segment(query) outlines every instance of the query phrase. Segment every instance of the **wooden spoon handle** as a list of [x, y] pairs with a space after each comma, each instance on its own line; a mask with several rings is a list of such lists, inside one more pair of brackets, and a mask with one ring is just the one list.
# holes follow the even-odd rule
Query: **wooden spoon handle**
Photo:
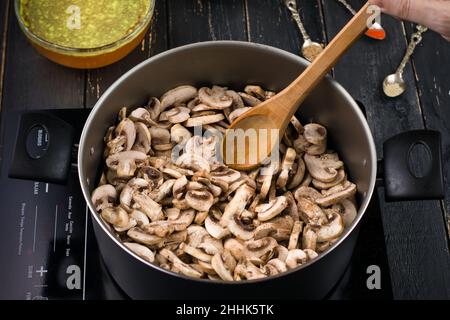
[[286, 111], [289, 115], [287, 122], [294, 115], [299, 106], [310, 92], [318, 83], [328, 73], [338, 60], [366, 30], [373, 14], [369, 8], [371, 3], [366, 3], [363, 7], [347, 24], [335, 37], [324, 50], [308, 67], [301, 75], [279, 94], [281, 101], [280, 106], [285, 106]]

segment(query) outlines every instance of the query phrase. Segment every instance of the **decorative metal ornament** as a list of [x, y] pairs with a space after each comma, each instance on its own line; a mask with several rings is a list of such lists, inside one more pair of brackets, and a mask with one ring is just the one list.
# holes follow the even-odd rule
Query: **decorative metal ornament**
[[416, 47], [422, 40], [422, 34], [428, 30], [426, 27], [419, 25], [416, 26], [417, 32], [413, 33], [405, 55], [395, 73], [388, 76], [384, 79], [383, 84], [383, 90], [386, 95], [390, 97], [395, 97], [399, 96], [405, 92], [406, 88], [406, 84], [403, 78], [403, 72], [405, 67], [413, 53]]
[[[373, 22], [372, 27], [365, 32], [365, 35], [373, 39], [380, 40], [384, 40], [386, 37], [386, 33], [384, 29], [378, 22]], [[350, 12], [355, 16], [356, 12], [350, 4], [345, 0], [336, 0], [339, 2]]]
[[286, 6], [291, 12], [292, 16], [298, 27], [303, 38], [304, 42], [301, 49], [301, 53], [308, 61], [312, 62], [323, 50], [323, 45], [319, 43], [312, 41], [306, 30], [299, 14], [295, 0], [284, 0]]

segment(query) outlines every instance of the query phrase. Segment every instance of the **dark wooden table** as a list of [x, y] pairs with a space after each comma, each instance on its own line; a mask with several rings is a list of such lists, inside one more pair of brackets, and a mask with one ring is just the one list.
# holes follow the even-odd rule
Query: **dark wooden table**
[[[395, 70], [403, 56], [413, 26], [384, 16], [382, 22], [389, 36], [385, 41], [379, 42], [365, 38], [361, 39], [339, 63], [334, 70], [334, 76], [354, 97], [365, 105], [368, 120], [376, 142], [378, 154], [382, 158], [382, 144], [387, 138], [404, 131], [423, 128], [439, 130], [443, 136], [444, 169], [446, 192], [445, 201], [423, 201], [396, 203], [385, 203], [382, 188], [378, 190], [393, 293], [396, 299], [450, 299], [450, 262], [448, 230], [450, 219], [450, 44], [433, 32], [426, 33], [411, 62], [407, 65], [404, 76], [409, 88], [403, 96], [395, 99], [386, 98], [382, 93], [381, 84], [384, 77]], [[152, 56], [168, 49], [190, 43], [209, 40], [241, 40], [268, 44], [297, 54], [302, 43], [295, 25], [280, 0], [158, 0], [152, 27], [142, 44], [123, 60], [111, 66], [96, 70], [73, 70], [56, 65], [39, 55], [27, 41], [20, 30], [15, 18], [12, 1], [2, 0], [0, 4], [0, 44], [1, 72], [0, 76], [1, 111], [58, 108], [91, 108], [110, 84], [131, 67]], [[349, 19], [350, 15], [334, 0], [304, 0], [298, 2], [301, 14], [313, 39], [324, 42], [332, 38]], [[351, 4], [356, 8], [362, 7], [363, 0], [352, 0]]]

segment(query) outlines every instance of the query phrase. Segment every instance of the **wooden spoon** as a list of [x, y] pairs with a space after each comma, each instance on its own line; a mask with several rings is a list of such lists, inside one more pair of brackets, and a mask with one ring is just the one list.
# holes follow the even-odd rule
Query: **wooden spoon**
[[366, 3], [363, 7], [341, 31], [324, 50], [307, 68], [304, 72], [285, 89], [270, 99], [256, 106], [236, 119], [225, 133], [222, 146], [223, 160], [229, 167], [239, 170], [252, 170], [260, 166], [262, 161], [266, 159], [277, 146], [295, 112], [308, 95], [331, 69], [339, 59], [367, 29], [374, 17], [369, 9], [370, 4]]

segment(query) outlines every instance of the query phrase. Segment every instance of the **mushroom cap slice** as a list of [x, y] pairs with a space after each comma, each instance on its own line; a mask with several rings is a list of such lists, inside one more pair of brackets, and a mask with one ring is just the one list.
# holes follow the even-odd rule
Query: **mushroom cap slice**
[[111, 207], [112, 207], [114, 203], [117, 199], [117, 192], [113, 185], [105, 184], [95, 189], [92, 194], [91, 199], [97, 211], [100, 211], [106, 208]]
[[213, 204], [214, 200], [213, 196], [209, 191], [205, 190], [191, 190], [186, 193], [186, 197], [185, 198], [189, 206], [194, 209], [200, 211], [209, 211], [209, 210]]
[[317, 241], [320, 242], [325, 242], [330, 241], [337, 238], [338, 237], [343, 233], [344, 229], [344, 224], [342, 218], [339, 214], [335, 214], [333, 219], [331, 220], [329, 224], [321, 226], [321, 227], [317, 232]]
[[173, 105], [185, 103], [191, 100], [197, 96], [197, 90], [195, 87], [188, 85], [182, 85], [168, 91], [161, 97], [161, 103], [160, 108], [161, 112]]
[[178, 144], [185, 144], [192, 136], [192, 135], [189, 130], [185, 128], [185, 127], [178, 123], [171, 127], [170, 131], [171, 141]]
[[201, 126], [203, 125], [215, 123], [220, 121], [224, 119], [225, 118], [223, 114], [216, 114], [212, 115], [208, 115], [193, 117], [190, 118], [184, 123], [185, 127], [192, 127]]
[[321, 208], [317, 204], [310, 200], [306, 198], [299, 198], [297, 203], [300, 215], [303, 217], [303, 220], [311, 224], [319, 226], [325, 224], [329, 221], [328, 220], [325, 214]]
[[224, 241], [224, 249], [230, 252], [237, 261], [240, 261], [245, 258], [244, 248], [244, 243], [241, 241], [235, 238], [229, 238]]
[[228, 117], [229, 122], [231, 123], [239, 117], [251, 109], [250, 107], [244, 107], [236, 109], [229, 114]]
[[245, 104], [250, 106], [252, 107], [261, 104], [262, 102], [261, 100], [249, 94], [240, 92], [238, 94], [240, 95], [242, 99], [245, 103]]
[[136, 136], [136, 132], [134, 124], [130, 119], [126, 118], [125, 118], [118, 124], [115, 130], [116, 135], [125, 137], [125, 150], [127, 151], [131, 150], [132, 147], [134, 143]]
[[198, 97], [201, 102], [215, 109], [222, 110], [230, 107], [233, 103], [233, 99], [226, 94], [226, 89], [218, 86], [214, 86], [211, 88], [204, 87], [198, 90]]
[[[226, 266], [221, 254], [217, 253], [218, 254], [214, 255], [211, 261], [211, 265], [216, 272], [222, 280], [229, 281], [233, 281], [233, 279], [232, 272], [235, 270], [230, 270], [230, 268]], [[235, 258], [230, 257], [233, 259]]]
[[151, 149], [151, 135], [149, 130], [146, 125], [140, 122], [136, 122], [138, 123], [135, 123], [136, 137], [132, 150], [143, 152], [143, 153], [148, 154]]
[[123, 244], [134, 253], [145, 260], [151, 263], [153, 263], [155, 259], [155, 256], [153, 252], [147, 247], [137, 243], [129, 242], [124, 242]]
[[314, 201], [317, 199], [322, 198], [323, 196], [320, 192], [313, 188], [304, 186], [301, 186], [295, 191], [294, 196], [297, 201], [300, 201], [300, 199], [304, 198]]
[[271, 260], [267, 262], [267, 263], [263, 268], [264, 273], [265, 273], [269, 276], [274, 275], [287, 271], [287, 267], [285, 262], [279, 259], [271, 259]]
[[344, 222], [345, 227], [350, 227], [357, 215], [357, 211], [356, 207], [353, 203], [353, 202], [347, 199], [343, 199], [339, 204], [333, 205], [333, 208], [337, 208], [339, 210]]
[[224, 213], [221, 218], [220, 224], [225, 227], [228, 226], [229, 221], [232, 219], [235, 214], [240, 214], [245, 208], [247, 204], [253, 196], [255, 190], [247, 185], [245, 184], [236, 190], [235, 194], [231, 201], [227, 204], [225, 208]]
[[300, 156], [297, 162], [297, 167], [294, 175], [291, 177], [287, 187], [290, 190], [295, 188], [298, 187], [304, 178], [306, 170], [306, 167], [304, 162], [302, 158]]
[[278, 244], [274, 238], [270, 237], [266, 237], [256, 240], [250, 240], [245, 243], [244, 249], [244, 253], [245, 257], [250, 258], [258, 258], [264, 260], [268, 260], [272, 257], [275, 248]]
[[331, 154], [326, 154], [321, 156], [317, 156], [306, 154], [305, 153], [304, 160], [307, 168], [312, 177], [318, 180], [325, 182], [330, 182], [334, 180], [338, 174], [337, 169], [344, 167], [342, 161], [337, 160], [335, 155]]
[[228, 225], [228, 230], [235, 236], [239, 239], [244, 240], [244, 241], [249, 240], [253, 238], [254, 234], [255, 227], [253, 225], [244, 223], [241, 220], [237, 212], [229, 222]]
[[261, 221], [267, 221], [274, 218], [275, 217], [279, 214], [288, 206], [288, 202], [286, 197], [284, 196], [280, 196], [270, 203], [260, 205], [255, 208], [255, 211], [258, 212], [258, 219]]
[[116, 172], [117, 177], [132, 177], [137, 167], [137, 163], [146, 160], [147, 156], [146, 154], [138, 151], [125, 151], [123, 152], [117, 153], [109, 156], [106, 160], [106, 164], [108, 167]]
[[142, 123], [148, 127], [151, 126], [157, 126], [157, 123], [152, 119], [151, 114], [147, 109], [143, 108], [138, 108], [134, 110], [130, 113], [129, 119], [130, 119], [136, 123]]
[[176, 180], [173, 186], [172, 191], [173, 196], [177, 199], [181, 199], [182, 198], [184, 193], [186, 190], [188, 183], [186, 176], [182, 175], [184, 176], [182, 176]]
[[266, 91], [261, 88], [260, 86], [256, 85], [247, 85], [244, 89], [244, 91], [248, 94], [253, 96], [263, 101], [266, 99]]
[[296, 221], [293, 226], [291, 235], [290, 235], [288, 247], [289, 250], [297, 249], [299, 237], [302, 231], [303, 226], [303, 222], [297, 221]]
[[154, 246], [160, 244], [164, 242], [164, 238], [149, 234], [145, 232], [145, 231], [138, 227], [135, 227], [128, 230], [127, 234], [130, 238], [139, 243], [150, 246]]
[[228, 184], [229, 185], [233, 183], [238, 180], [241, 176], [241, 172], [232, 169], [223, 165], [219, 165], [219, 166], [214, 167], [211, 172], [211, 177], [217, 180], [215, 181], [220, 180]]
[[170, 144], [171, 137], [170, 133], [168, 129], [151, 126], [149, 129], [152, 139], [152, 145]]
[[315, 123], [311, 123], [304, 126], [304, 134], [303, 134], [307, 142], [308, 142], [314, 145], [320, 145], [323, 150], [322, 153], [325, 151], [327, 142], [327, 129], [323, 126]]
[[197, 248], [191, 246], [185, 243], [181, 243], [179, 248], [184, 252], [197, 259], [201, 261], [207, 262], [207, 263], [211, 262], [212, 257], [201, 250]]
[[190, 109], [185, 107], [181, 107], [180, 106], [172, 108], [168, 111], [165, 112], [168, 121], [174, 124], [182, 123], [183, 122], [189, 119], [190, 115]]
[[210, 166], [207, 160], [196, 154], [192, 153], [185, 153], [179, 157], [176, 161], [176, 165], [185, 168], [191, 169], [195, 171], [199, 171], [210, 172]]
[[318, 204], [325, 207], [338, 203], [345, 199], [349, 198], [355, 195], [357, 190], [357, 188], [355, 184], [348, 182], [341, 185], [339, 185], [328, 190], [324, 197], [317, 199], [316, 202]]
[[209, 214], [206, 218], [204, 222], [205, 226], [206, 229], [211, 236], [216, 239], [221, 239], [229, 235], [230, 231], [226, 228], [222, 227], [220, 223], [220, 220], [216, 218], [213, 214]]
[[288, 269], [292, 269], [307, 262], [308, 258], [307, 254], [302, 250], [300, 249], [295, 249], [289, 251], [286, 261], [286, 265]]
[[260, 239], [266, 237], [271, 237], [277, 240], [277, 241], [281, 241], [288, 240], [291, 234], [293, 226], [294, 226], [294, 222], [291, 216], [286, 215], [282, 216], [276, 217], [267, 222], [263, 223], [257, 227], [254, 233], [254, 240]]
[[137, 226], [141, 227], [146, 225], [150, 223], [150, 221], [147, 215], [146, 215], [142, 212], [138, 210], [133, 210], [130, 215], [130, 218], [134, 219], [137, 223]]
[[327, 189], [329, 189], [341, 183], [345, 180], [346, 176], [345, 172], [343, 168], [342, 168], [338, 170], [338, 173], [336, 177], [333, 181], [329, 182], [323, 182], [319, 180], [314, 179], [312, 180], [312, 184], [318, 189], [322, 190]]
[[156, 202], [146, 195], [145, 194], [135, 193], [133, 196], [133, 200], [134, 202], [132, 206], [133, 208], [138, 209], [147, 215], [152, 222], [161, 220], [165, 219], [163, 214], [161, 205]]
[[315, 250], [316, 249], [317, 241], [317, 235], [315, 231], [311, 228], [308, 226], [306, 226], [303, 231], [302, 240], [302, 247], [304, 250], [307, 249]]
[[123, 208], [119, 207], [110, 207], [103, 209], [101, 212], [101, 217], [106, 221], [116, 227], [122, 228], [126, 228], [129, 224], [129, 219], [130, 221], [128, 214]]
[[150, 166], [144, 166], [139, 169], [137, 177], [142, 178], [148, 182], [151, 186], [153, 188], [159, 187], [163, 182], [163, 173], [154, 167]]

